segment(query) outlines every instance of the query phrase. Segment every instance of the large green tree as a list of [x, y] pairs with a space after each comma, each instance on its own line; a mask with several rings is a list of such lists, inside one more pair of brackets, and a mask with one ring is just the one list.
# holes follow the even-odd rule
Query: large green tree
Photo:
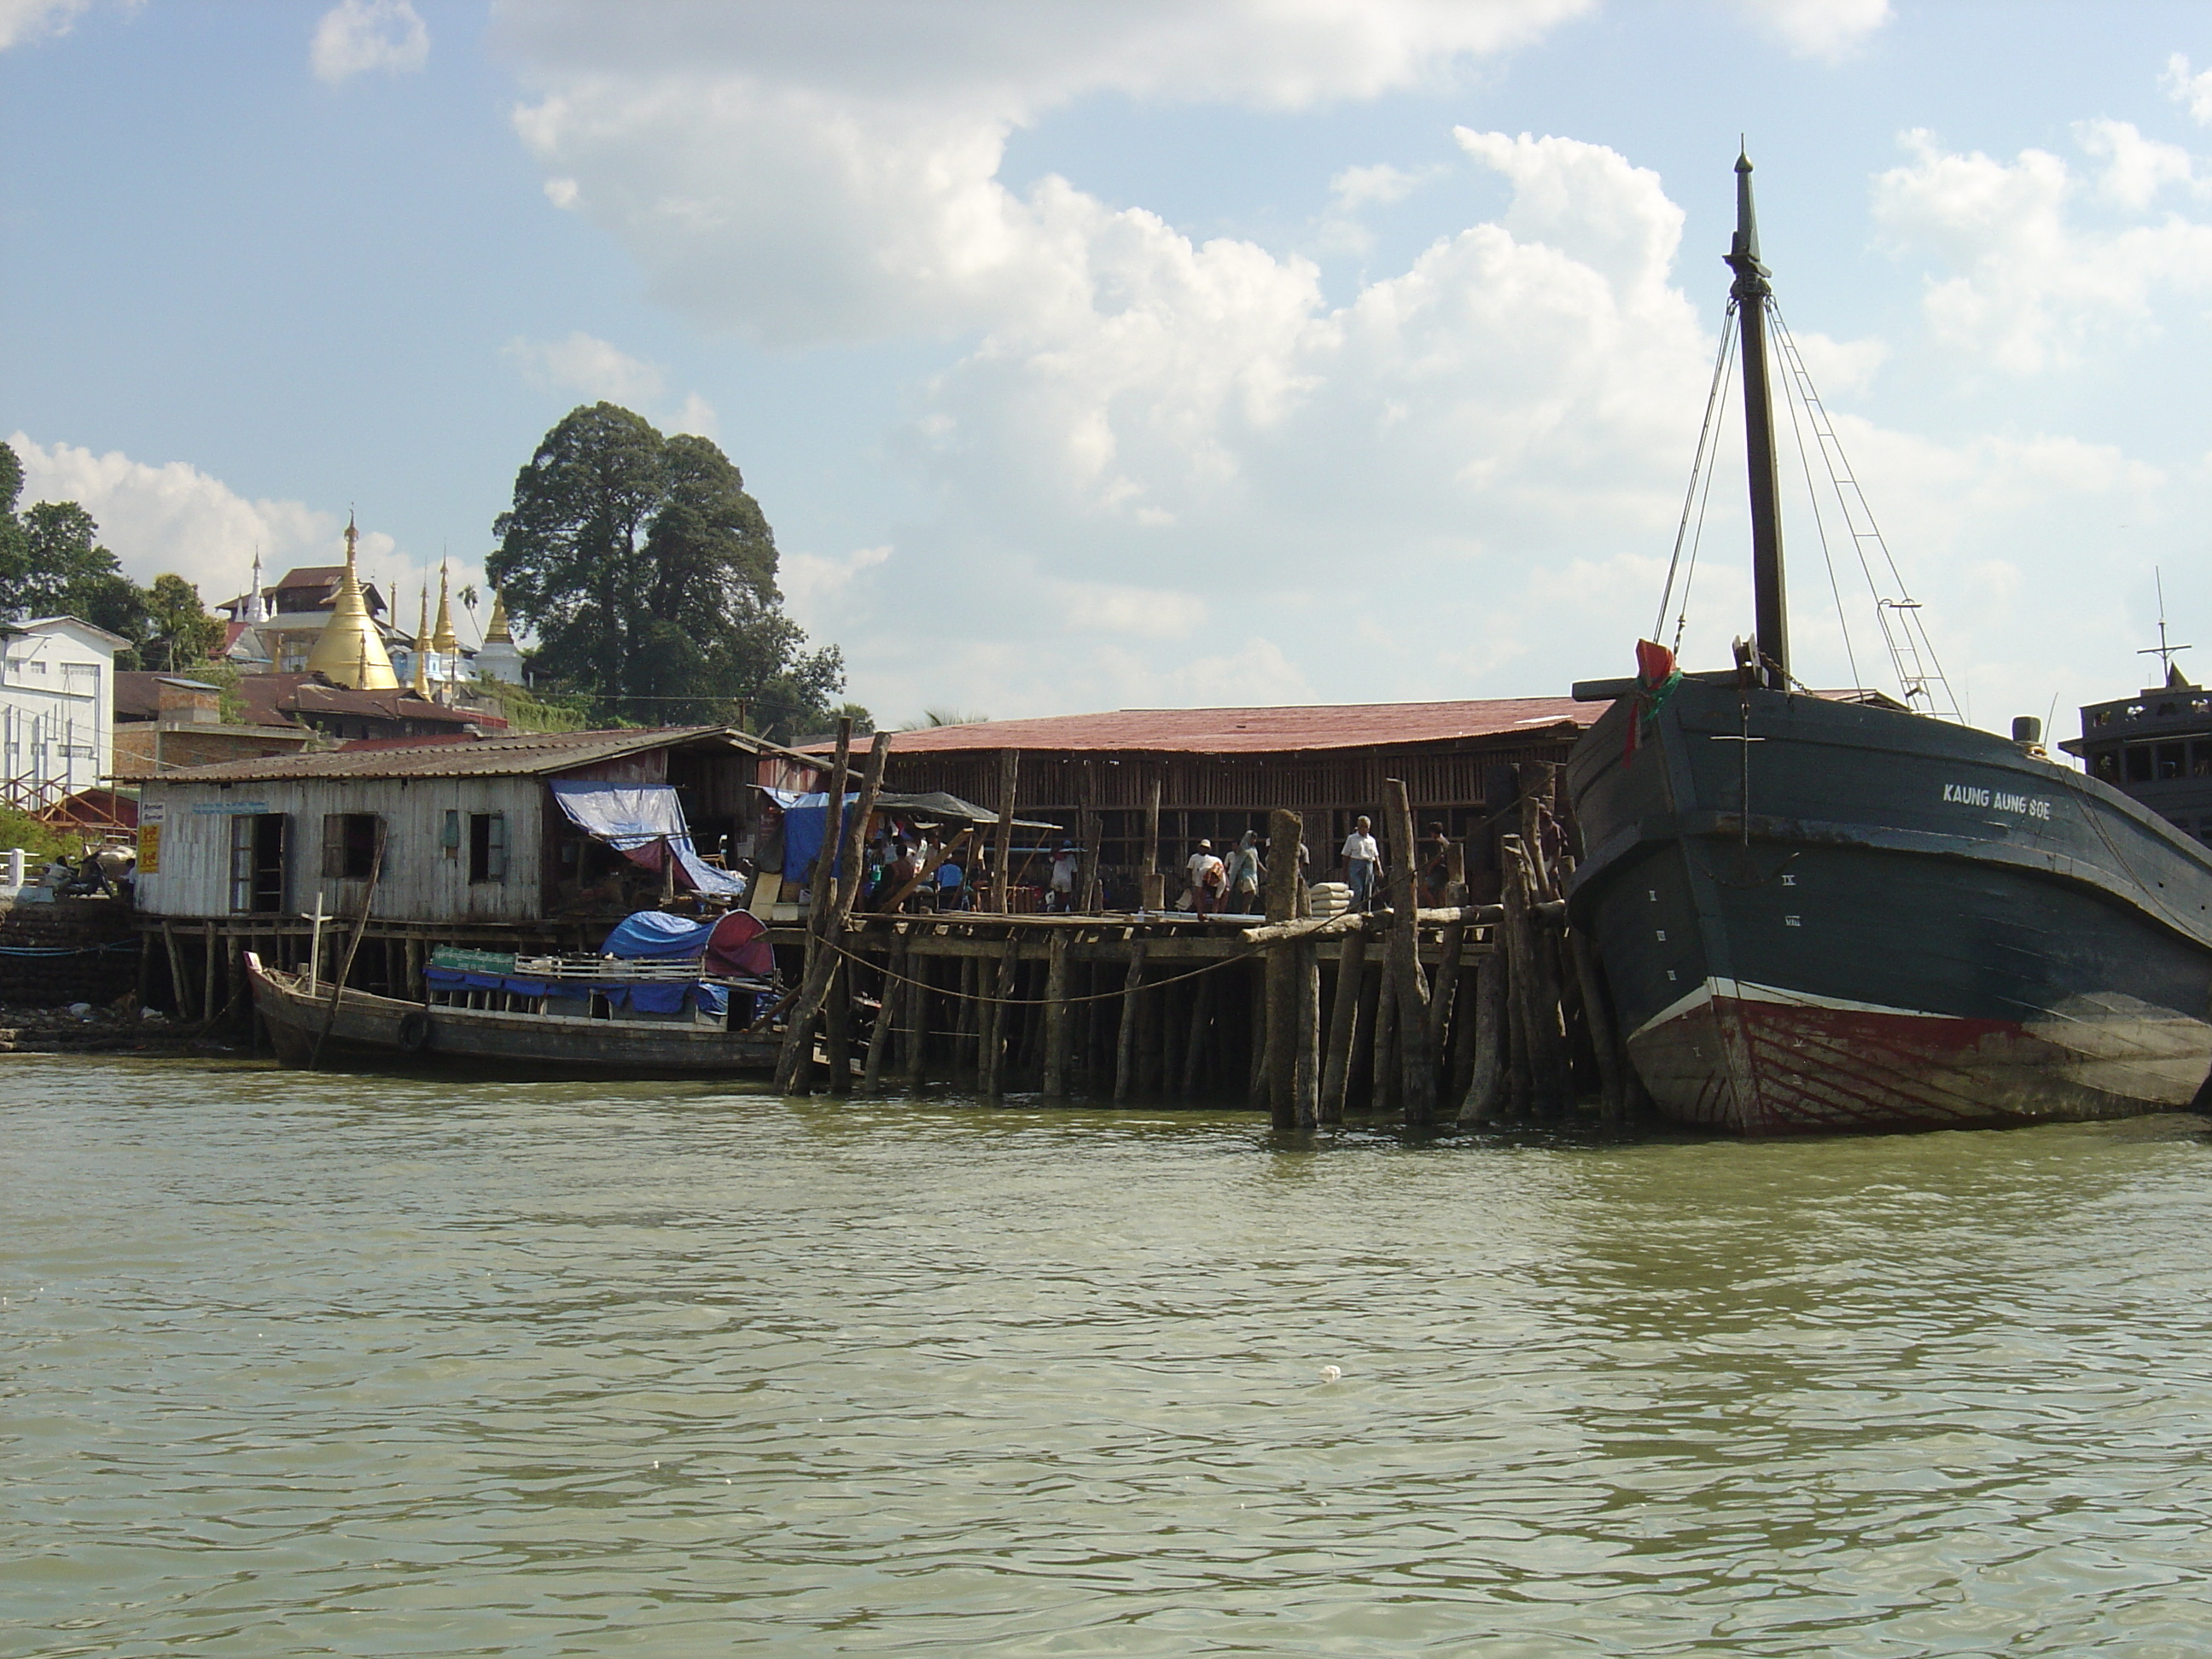
[[742, 708], [758, 731], [781, 737], [818, 723], [843, 685], [842, 657], [835, 647], [810, 652], [804, 631], [782, 613], [773, 532], [736, 467], [711, 440], [684, 434], [665, 437], [635, 412], [604, 402], [576, 409], [549, 432], [515, 481], [513, 507], [494, 523], [500, 544], [486, 565], [512, 616], [537, 634], [536, 674], [591, 695], [599, 714], [655, 725], [735, 719]]
[[148, 665], [173, 674], [185, 672], [208, 661], [226, 635], [223, 623], [207, 612], [197, 586], [173, 572], [157, 574], [147, 594], [149, 639], [139, 650]]
[[149, 593], [124, 574], [113, 554], [99, 542], [98, 524], [80, 504], [71, 501], [36, 503], [19, 514], [14, 508], [22, 486], [22, 469], [11, 447], [0, 443], [0, 617], [70, 614], [121, 635], [130, 643], [116, 655], [118, 669], [140, 666], [138, 649], [151, 629]]

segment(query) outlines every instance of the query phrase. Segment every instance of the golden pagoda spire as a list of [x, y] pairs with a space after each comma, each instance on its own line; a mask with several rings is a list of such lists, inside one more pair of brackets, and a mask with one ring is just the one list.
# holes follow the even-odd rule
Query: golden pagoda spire
[[307, 670], [322, 674], [332, 683], [356, 690], [394, 690], [399, 685], [386, 647], [366, 605], [357, 574], [357, 531], [350, 513], [346, 532], [346, 561], [339, 592], [331, 614], [307, 659]]
[[484, 638], [484, 644], [501, 644], [512, 645], [514, 641], [504, 608], [503, 596], [495, 591], [493, 609]]
[[426, 584], [422, 587], [417, 629], [413, 653], [412, 689], [416, 696], [428, 701], [430, 696], [427, 675], [427, 656], [429, 649], [427, 587]]
[[[458, 658], [459, 647], [451, 619], [447, 573], [441, 561], [441, 596], [436, 623], [432, 637], [433, 647], [441, 654], [454, 659]], [[456, 662], [448, 665], [449, 678], [457, 665]]]

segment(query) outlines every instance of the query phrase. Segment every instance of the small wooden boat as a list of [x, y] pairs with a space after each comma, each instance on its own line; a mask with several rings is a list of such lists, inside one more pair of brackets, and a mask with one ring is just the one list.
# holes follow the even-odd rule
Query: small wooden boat
[[[255, 1006], [282, 1064], [301, 1068], [344, 1059], [496, 1064], [504, 1071], [617, 1077], [769, 1075], [775, 1069], [779, 1038], [769, 1032], [749, 1030], [754, 997], [726, 997], [721, 1012], [684, 998], [675, 1011], [658, 1013], [634, 1006], [639, 1000], [599, 991], [580, 997], [532, 997], [502, 992], [439, 991], [428, 1003], [403, 1000], [349, 988], [334, 995], [328, 983], [310, 984], [305, 975], [266, 966], [250, 951], [244, 957]], [[669, 975], [628, 964], [603, 964], [594, 976], [637, 986], [665, 984]], [[558, 973], [556, 965], [543, 964], [539, 973]]]

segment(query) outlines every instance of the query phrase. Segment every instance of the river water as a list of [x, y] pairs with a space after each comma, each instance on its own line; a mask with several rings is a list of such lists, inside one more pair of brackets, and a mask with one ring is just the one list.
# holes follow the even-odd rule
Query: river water
[[1783, 1145], [1494, 1139], [1410, 1146], [1356, 1133], [1316, 1150], [1276, 1149], [1254, 1116], [916, 1102], [791, 1103], [696, 1085], [428, 1085], [207, 1064], [20, 1059], [0, 1079], [0, 1655], [2201, 1655], [2211, 1644], [2212, 1152], [2199, 1119]]

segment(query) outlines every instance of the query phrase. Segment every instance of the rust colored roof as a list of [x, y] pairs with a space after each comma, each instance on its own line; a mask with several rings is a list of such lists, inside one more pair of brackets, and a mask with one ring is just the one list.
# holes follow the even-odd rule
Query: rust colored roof
[[433, 742], [361, 749], [350, 748], [222, 763], [166, 773], [161, 782], [220, 782], [315, 778], [369, 778], [533, 775], [551, 774], [659, 748], [718, 741], [750, 754], [775, 748], [732, 727], [702, 726], [665, 728], [514, 733], [463, 742]]
[[[926, 728], [895, 734], [892, 753], [911, 755], [1015, 750], [1063, 752], [1173, 752], [1218, 755], [1376, 748], [1544, 732], [1569, 736], [1593, 724], [1602, 708], [1559, 697], [1408, 703], [1182, 709], [1142, 709]], [[812, 743], [802, 746], [809, 753], [830, 753], [835, 744]]]

